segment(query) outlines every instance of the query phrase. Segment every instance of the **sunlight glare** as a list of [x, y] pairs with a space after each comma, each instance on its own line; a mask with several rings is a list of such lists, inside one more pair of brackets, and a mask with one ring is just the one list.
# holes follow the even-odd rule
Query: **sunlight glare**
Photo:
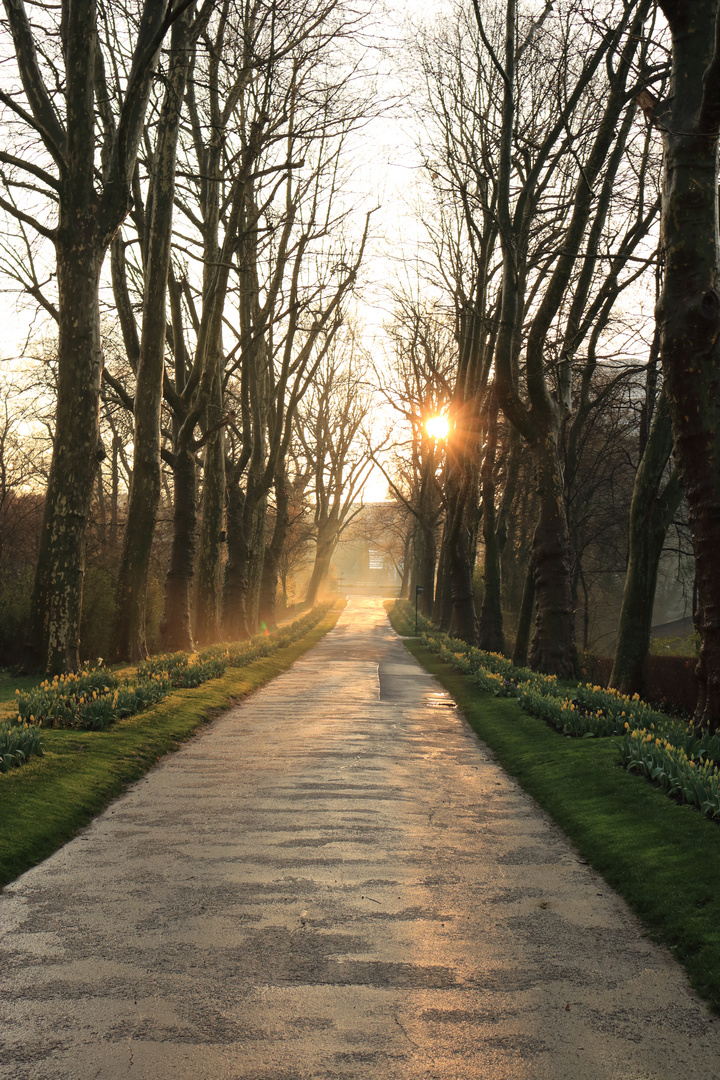
[[428, 418], [425, 423], [425, 427], [428, 435], [432, 438], [437, 440], [441, 440], [447, 439], [450, 426], [448, 416], [439, 415]]

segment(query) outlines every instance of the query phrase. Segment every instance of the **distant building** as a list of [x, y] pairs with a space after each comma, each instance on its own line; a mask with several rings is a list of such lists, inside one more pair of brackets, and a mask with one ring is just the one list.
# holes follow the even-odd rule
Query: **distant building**
[[336, 576], [338, 589], [343, 592], [378, 594], [393, 596], [398, 595], [401, 582], [401, 574], [397, 567], [393, 552], [393, 534], [383, 519], [388, 504], [367, 504], [354, 520], [339, 543], [332, 561], [332, 573]]

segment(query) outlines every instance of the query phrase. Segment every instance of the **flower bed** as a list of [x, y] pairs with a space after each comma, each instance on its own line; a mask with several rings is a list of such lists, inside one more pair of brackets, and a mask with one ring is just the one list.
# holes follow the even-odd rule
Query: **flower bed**
[[182, 651], [170, 654], [160, 654], [141, 662], [137, 668], [138, 677], [142, 680], [155, 677], [165, 677], [172, 688], [186, 688], [197, 687], [207, 680], [221, 676], [225, 672], [227, 664], [224, 655], [204, 657], [198, 654], [189, 654]]
[[36, 724], [54, 728], [67, 728], [87, 730], [105, 730], [116, 720], [132, 715], [165, 697], [170, 685], [167, 675], [158, 673], [140, 679], [133, 684], [128, 681], [121, 683], [118, 675], [103, 667], [86, 673], [56, 677], [51, 681], [45, 680], [37, 687], [23, 693], [17, 692], [17, 724]]
[[0, 730], [0, 758], [8, 757], [2, 772], [13, 764], [21, 764], [30, 753], [40, 753], [37, 733], [39, 726], [98, 731], [107, 730], [113, 722], [132, 715], [163, 699], [171, 688], [195, 687], [208, 680], [222, 676], [228, 667], [240, 667], [289, 645], [319, 623], [329, 608], [329, 604], [317, 608], [272, 634], [260, 634], [246, 641], [218, 644], [195, 654], [180, 652], [156, 656], [140, 663], [132, 680], [103, 667], [44, 681], [28, 692], [16, 691], [17, 709], [16, 718], [7, 722], [6, 731]]
[[10, 768], [24, 764], [33, 755], [42, 756], [43, 749], [38, 726], [10, 721], [6, 721], [0, 728], [0, 773], [8, 772]]
[[665, 789], [668, 794], [692, 805], [706, 815], [720, 820], [720, 736], [697, 736], [692, 726], [673, 720], [651, 707], [636, 694], [630, 697], [610, 688], [581, 683], [571, 688], [559, 686], [556, 678], [513, 666], [509, 659], [498, 654], [484, 652], [432, 629], [427, 620], [421, 637], [425, 646], [446, 662], [470, 677], [481, 690], [502, 696], [516, 696], [521, 707], [569, 737], [617, 737], [621, 760], [628, 769], [642, 774]]
[[646, 776], [665, 790], [668, 794], [694, 806], [702, 813], [716, 819], [720, 818], [720, 777], [719, 773], [720, 741], [716, 736], [697, 740], [689, 727], [685, 729], [686, 737], [683, 745], [679, 745], [682, 738], [679, 732], [675, 740], [644, 728], [629, 730], [629, 727], [619, 746], [620, 757], [627, 768]]

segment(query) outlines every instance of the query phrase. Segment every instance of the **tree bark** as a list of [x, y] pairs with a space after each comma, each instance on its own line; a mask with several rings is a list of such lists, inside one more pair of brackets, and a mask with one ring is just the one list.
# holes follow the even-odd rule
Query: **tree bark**
[[482, 523], [484, 550], [484, 587], [479, 626], [479, 644], [481, 649], [490, 652], [504, 653], [505, 647], [501, 592], [500, 545], [498, 541], [497, 531], [495, 470], [497, 449], [498, 402], [494, 389], [489, 396], [486, 442], [481, 478], [482, 508]]
[[535, 670], [556, 675], [562, 678], [574, 678], [577, 668], [577, 653], [574, 634], [570, 568], [570, 546], [561, 469], [555, 439], [550, 436], [532, 448], [536, 472], [539, 509], [539, 518], [533, 540], [532, 559], [534, 570], [534, 587], [537, 600], [535, 629], [529, 655], [530, 666]]
[[30, 666], [51, 675], [77, 670], [79, 663], [80, 624], [85, 564], [85, 534], [98, 460], [100, 378], [102, 370], [98, 289], [104, 251], [96, 242], [92, 207], [85, 214], [79, 209], [64, 219], [56, 247], [59, 301], [58, 374], [56, 414], [52, 461], [49, 475], [32, 602], [31, 641], [28, 658]]
[[305, 607], [312, 608], [317, 604], [318, 598], [329, 573], [332, 557], [336, 549], [339, 538], [339, 528], [337, 522], [331, 517], [329, 520], [319, 522], [317, 527], [316, 552], [310, 580], [304, 604]]
[[720, 545], [720, 241], [718, 237], [718, 133], [720, 129], [720, 36], [717, 0], [696, 0], [691, 4], [659, 0], [672, 34], [673, 62], [669, 102], [656, 108], [654, 119], [664, 134], [664, 164], [661, 244], [665, 260], [663, 284], [658, 309], [664, 379], [672, 425], [676, 460], [689, 509], [688, 518], [693, 537], [698, 589], [696, 624], [702, 640], [698, 665], [699, 696], [695, 713], [696, 726], [713, 732], [720, 728], [720, 573], [717, 566]]
[[249, 555], [247, 612], [248, 626], [251, 634], [256, 634], [260, 630], [259, 613], [260, 595], [265, 554], [266, 517], [267, 509], [267, 494], [263, 491], [255, 501], [250, 526], [251, 545]]
[[289, 506], [289, 494], [284, 463], [276, 474], [275, 481], [275, 496], [276, 510], [272, 537], [266, 548], [260, 594], [259, 617], [267, 629], [275, 629], [277, 625], [276, 612], [276, 603], [280, 561], [288, 531], [290, 519]]
[[197, 578], [195, 593], [195, 634], [199, 644], [204, 645], [220, 640], [222, 632], [221, 579], [221, 550], [225, 501], [225, 439], [222, 424], [222, 366], [219, 361], [213, 391], [213, 399], [206, 412], [206, 428], [208, 432], [204, 460], [201, 516], [198, 540]]
[[643, 662], [649, 650], [653, 609], [660, 559], [668, 528], [680, 502], [681, 492], [678, 473], [675, 469], [661, 491], [662, 478], [672, 450], [672, 433], [666, 395], [660, 397], [635, 481], [630, 514], [629, 537], [629, 555], [613, 666], [609, 685], [626, 694], [644, 694]]
[[244, 494], [239, 482], [228, 482], [226, 503], [228, 559], [225, 568], [223, 596], [223, 630], [225, 638], [231, 641], [242, 640], [250, 636], [246, 614], [247, 580], [249, 553], [249, 541], [244, 528], [243, 519]]
[[160, 629], [163, 648], [169, 651], [194, 651], [191, 617], [191, 603], [196, 537], [196, 463], [192, 448], [182, 441], [176, 449], [173, 473], [174, 505], [173, 520], [173, 537], [169, 567], [166, 575], [164, 613]]
[[195, 633], [199, 644], [206, 645], [219, 640], [221, 636], [221, 550], [225, 496], [225, 463], [224, 440], [222, 429], [217, 429], [209, 438], [206, 447], [203, 474], [202, 507], [198, 541], [197, 577], [195, 595]]
[[476, 549], [476, 522], [471, 519], [477, 516], [477, 493], [472, 474], [474, 470], [472, 463], [466, 461], [461, 479], [461, 487], [453, 501], [452, 516], [448, 515], [447, 558], [449, 569], [450, 618], [448, 631], [451, 636], [457, 637], [471, 645], [479, 645], [479, 629], [474, 597], [474, 573]]
[[533, 615], [535, 600], [535, 579], [532, 552], [531, 552], [526, 571], [518, 621], [518, 626], [512, 658], [512, 663], [518, 667], [526, 667], [533, 620]]
[[150, 211], [145, 256], [142, 328], [134, 407], [134, 439], [133, 468], [122, 557], [116, 593], [118, 617], [116, 648], [118, 658], [135, 662], [147, 657], [146, 628], [146, 601], [149, 566], [161, 489], [161, 412], [166, 334], [166, 291], [171, 249], [176, 153], [182, 103], [189, 62], [187, 35], [191, 22], [191, 13], [189, 8], [173, 26], [171, 41], [171, 63], [166, 91], [160, 116], [148, 201]]

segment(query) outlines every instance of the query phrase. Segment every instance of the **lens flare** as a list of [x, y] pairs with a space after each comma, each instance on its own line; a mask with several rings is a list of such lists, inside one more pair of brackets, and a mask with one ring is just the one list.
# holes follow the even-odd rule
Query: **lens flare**
[[449, 433], [450, 425], [448, 417], [441, 415], [430, 417], [425, 423], [426, 432], [432, 439], [439, 440], [447, 439]]

